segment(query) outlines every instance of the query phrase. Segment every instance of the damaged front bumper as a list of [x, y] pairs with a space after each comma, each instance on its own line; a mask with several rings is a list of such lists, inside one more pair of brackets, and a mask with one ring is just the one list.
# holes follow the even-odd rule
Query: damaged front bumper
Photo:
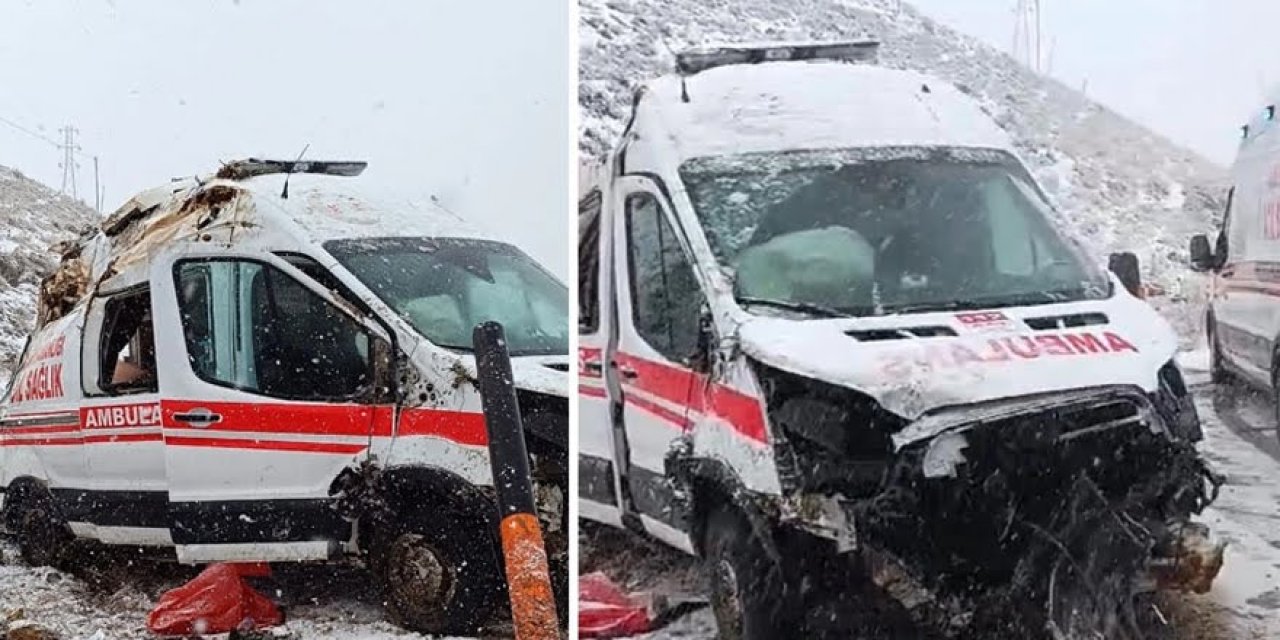
[[[871, 580], [918, 621], [945, 634], [1043, 632], [1108, 634], [1134, 616], [1118, 615], [1141, 592], [1162, 589], [1205, 593], [1221, 569], [1225, 545], [1213, 539], [1207, 527], [1190, 520], [1215, 499], [1220, 482], [1188, 441], [1173, 434], [1150, 398], [1133, 390], [1108, 388], [1001, 402], [933, 414], [902, 429], [893, 438], [895, 457], [875, 495], [848, 498], [833, 492], [796, 494], [782, 501], [782, 521], [834, 542], [840, 552], [856, 551]], [[1027, 601], [1040, 604], [1029, 615]]]

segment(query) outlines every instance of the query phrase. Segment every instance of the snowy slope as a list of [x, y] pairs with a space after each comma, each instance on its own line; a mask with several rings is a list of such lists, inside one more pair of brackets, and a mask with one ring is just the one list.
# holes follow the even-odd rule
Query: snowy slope
[[[1199, 280], [1188, 280], [1185, 255], [1189, 235], [1210, 229], [1225, 196], [1224, 170], [1055, 81], [1033, 73], [1007, 55], [937, 23], [899, 0], [783, 0], [739, 2], [693, 0], [580, 0], [580, 62], [581, 148], [585, 155], [600, 155], [619, 134], [629, 113], [631, 93], [638, 84], [670, 69], [673, 50], [709, 43], [841, 39], [871, 37], [882, 40], [881, 65], [920, 70], [956, 84], [978, 98], [996, 121], [1008, 130], [1060, 206], [1064, 225], [1079, 235], [1101, 260], [1111, 251], [1130, 250], [1139, 255], [1148, 276], [1178, 297], [1197, 297]], [[1191, 311], [1179, 307], [1168, 314], [1185, 336], [1197, 332]]]
[[12, 169], [0, 165], [0, 383], [8, 379], [9, 371], [19, 354], [35, 316], [36, 295], [40, 279], [56, 264], [57, 256], [49, 248], [60, 241], [73, 238], [80, 230], [96, 221], [97, 214], [79, 202], [63, 196]]

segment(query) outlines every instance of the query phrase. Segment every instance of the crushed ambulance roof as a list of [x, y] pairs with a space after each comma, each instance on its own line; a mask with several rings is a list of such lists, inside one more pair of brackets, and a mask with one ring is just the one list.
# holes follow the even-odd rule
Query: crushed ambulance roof
[[972, 99], [945, 82], [920, 73], [860, 64], [816, 62], [778, 62], [715, 68], [687, 78], [689, 103], [682, 102], [679, 76], [671, 75], [652, 81], [637, 110], [636, 129], [644, 135], [645, 128], [659, 122], [682, 158], [803, 149], [855, 148], [873, 146], [946, 146], [972, 148], [1012, 149], [1010, 139]]
[[[210, 178], [201, 183], [206, 187], [222, 184], [230, 185], [250, 193], [258, 207], [258, 215], [269, 218], [280, 214], [301, 228], [309, 239], [320, 243], [336, 239], [387, 237], [459, 237], [498, 240], [493, 234], [429, 201], [391, 198], [357, 184], [358, 178], [303, 174], [293, 174], [289, 179], [289, 198], [281, 197], [286, 177], [283, 173], [234, 180]], [[202, 184], [193, 179], [184, 180], [138, 193], [107, 220], [113, 219], [135, 209], [144, 210], [157, 205], [179, 206]]]
[[337, 239], [376, 237], [457, 237], [495, 239], [481, 228], [429, 201], [390, 198], [356, 184], [357, 178], [294, 174], [289, 180], [289, 195], [287, 199], [281, 197], [286, 176], [278, 174], [233, 181], [252, 194], [257, 202], [274, 205], [307, 233], [313, 239], [319, 242]]

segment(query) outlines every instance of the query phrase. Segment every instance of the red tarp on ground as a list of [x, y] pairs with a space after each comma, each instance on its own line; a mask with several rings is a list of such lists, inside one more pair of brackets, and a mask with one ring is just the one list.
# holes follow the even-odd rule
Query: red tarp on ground
[[270, 568], [264, 564], [223, 564], [211, 564], [193, 580], [164, 594], [147, 618], [147, 628], [156, 635], [176, 635], [229, 633], [233, 630], [257, 629], [281, 624], [285, 616], [272, 601], [254, 590], [244, 581], [243, 577], [264, 577], [270, 575]]
[[653, 620], [649, 598], [625, 593], [602, 573], [594, 573], [579, 577], [579, 638], [618, 638], [652, 631]]

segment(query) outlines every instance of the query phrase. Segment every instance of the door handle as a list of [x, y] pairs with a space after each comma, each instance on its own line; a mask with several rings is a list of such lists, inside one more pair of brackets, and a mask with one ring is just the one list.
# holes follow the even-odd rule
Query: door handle
[[637, 371], [629, 367], [625, 366], [619, 366], [618, 370], [621, 376], [629, 380], [635, 380], [639, 375]]
[[184, 413], [174, 414], [174, 420], [185, 423], [197, 428], [205, 428], [222, 420], [222, 416], [207, 409], [203, 408], [196, 408]]

